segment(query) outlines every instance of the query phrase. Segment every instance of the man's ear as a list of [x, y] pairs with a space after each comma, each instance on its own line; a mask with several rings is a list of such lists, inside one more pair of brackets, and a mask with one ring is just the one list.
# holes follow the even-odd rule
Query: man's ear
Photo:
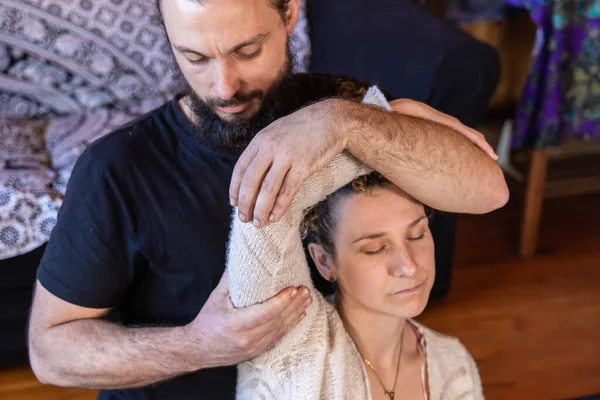
[[288, 0], [288, 5], [287, 10], [284, 17], [284, 21], [288, 35], [291, 35], [295, 28], [298, 20], [299, 12], [299, 0]]
[[322, 277], [328, 281], [335, 282], [337, 279], [335, 267], [332, 256], [323, 248], [323, 246], [317, 243], [309, 243], [308, 248], [309, 252], [314, 263]]

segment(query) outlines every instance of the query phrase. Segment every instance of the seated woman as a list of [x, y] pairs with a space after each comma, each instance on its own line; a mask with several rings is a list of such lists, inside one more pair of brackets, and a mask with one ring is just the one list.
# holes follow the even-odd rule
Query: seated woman
[[[234, 218], [228, 254], [227, 275], [231, 300], [236, 307], [243, 307], [263, 301], [286, 287], [303, 285], [312, 288], [313, 303], [302, 321], [271, 350], [239, 366], [237, 399], [303, 399], [483, 399], [480, 380], [474, 361], [458, 340], [434, 332], [411, 320], [425, 309], [434, 278], [434, 249], [424, 206], [376, 173], [372, 173], [348, 154], [342, 153], [327, 167], [313, 176], [303, 185], [285, 216], [277, 223], [257, 229]], [[328, 302], [313, 286], [303, 249], [300, 231], [301, 224], [307, 234], [310, 254], [320, 274], [337, 285], [335, 301]], [[385, 105], [380, 92], [372, 88], [367, 93], [363, 102]]]
[[480, 379], [473, 359], [457, 339], [441, 335], [411, 320], [424, 310], [435, 278], [434, 245], [429, 228], [427, 208], [375, 172], [356, 179], [310, 210], [305, 218], [306, 240], [314, 264], [323, 278], [335, 284], [334, 304], [346, 328], [365, 364], [373, 398], [387, 400], [395, 398], [408, 399], [427, 399], [482, 398]]

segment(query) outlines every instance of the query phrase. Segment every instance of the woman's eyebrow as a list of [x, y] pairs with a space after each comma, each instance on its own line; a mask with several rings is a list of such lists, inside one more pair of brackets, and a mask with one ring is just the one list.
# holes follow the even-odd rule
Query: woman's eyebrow
[[354, 244], [363, 240], [380, 238], [381, 237], [385, 236], [385, 234], [383, 233], [374, 233], [370, 234], [362, 236], [353, 242], [353, 244]]
[[424, 215], [424, 216], [421, 217], [412, 222], [408, 227], [411, 228], [415, 226], [422, 221], [422, 220], [427, 218], [428, 217]]
[[[372, 233], [362, 236], [355, 240], [352, 244], [354, 244], [363, 240], [372, 239], [376, 239], [385, 236], [385, 233], [381, 232], [376, 232], [378, 233]], [[411, 228], [417, 225], [423, 220], [427, 218], [428, 217], [424, 215], [411, 222], [408, 226], [408, 228]]]

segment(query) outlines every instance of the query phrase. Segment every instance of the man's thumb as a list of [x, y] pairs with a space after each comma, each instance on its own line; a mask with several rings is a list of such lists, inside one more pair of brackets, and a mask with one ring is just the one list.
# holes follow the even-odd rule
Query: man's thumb
[[216, 295], [223, 297], [224, 296], [228, 296], [228, 292], [227, 273], [227, 269], [226, 269], [217, 285], [213, 291], [213, 294]]

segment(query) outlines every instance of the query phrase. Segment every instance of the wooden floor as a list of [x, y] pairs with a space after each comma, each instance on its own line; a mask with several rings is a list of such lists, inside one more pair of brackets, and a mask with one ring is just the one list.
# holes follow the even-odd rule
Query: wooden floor
[[549, 200], [545, 201], [540, 234], [540, 252], [534, 259], [520, 260], [516, 255], [517, 236], [519, 220], [519, 205], [516, 200], [505, 209], [482, 217], [462, 216], [459, 224], [455, 274], [450, 296], [439, 304], [432, 304], [420, 320], [430, 327], [459, 337], [471, 352], [478, 363], [487, 399], [566, 399], [584, 395], [600, 394], [600, 194]]
[[[515, 256], [519, 218], [517, 201], [513, 201], [504, 209], [485, 216], [461, 216], [459, 220], [455, 272], [451, 294], [444, 301], [432, 304], [420, 320], [432, 328], [459, 337], [475, 357], [482, 376], [486, 398], [491, 400], [564, 399], [600, 392], [600, 194], [545, 201], [542, 222], [539, 255], [529, 260], [521, 260]], [[68, 399], [75, 400], [94, 399], [94, 392], [63, 389], [40, 385], [28, 369], [0, 371], [0, 399], [36, 400]]]

